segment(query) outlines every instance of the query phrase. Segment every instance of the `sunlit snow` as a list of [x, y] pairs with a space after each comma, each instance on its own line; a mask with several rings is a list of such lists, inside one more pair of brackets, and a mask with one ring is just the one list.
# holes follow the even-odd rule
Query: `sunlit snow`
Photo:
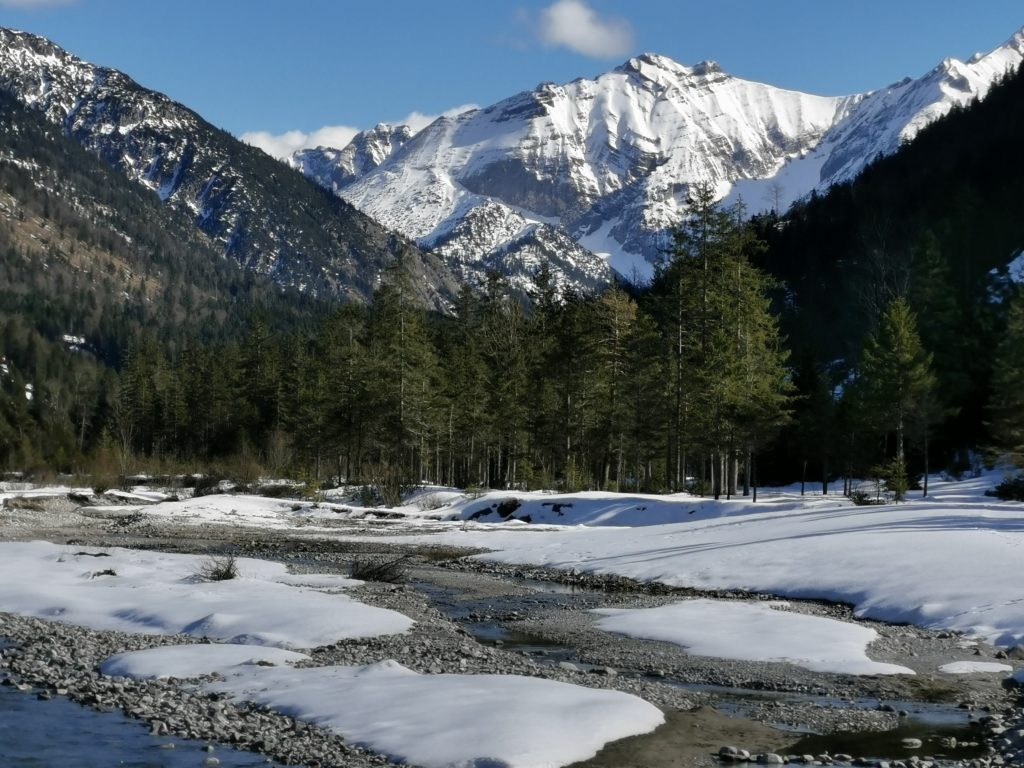
[[599, 609], [594, 612], [605, 617], [596, 622], [599, 628], [633, 637], [664, 641], [684, 646], [693, 654], [740, 660], [787, 662], [815, 671], [860, 675], [914, 674], [913, 670], [897, 665], [872, 661], [866, 654], [866, 648], [878, 635], [873, 629], [848, 622], [792, 612], [781, 605], [753, 602], [698, 599], [648, 609]]
[[240, 578], [222, 581], [203, 582], [197, 575], [207, 561], [204, 557], [113, 548], [101, 549], [33, 542], [29, 543], [0, 543], [0, 610], [102, 629], [155, 634], [182, 633], [225, 641], [285, 647], [307, 648], [332, 643], [341, 639], [401, 633], [412, 627], [412, 621], [398, 612], [366, 605], [342, 594], [328, 594], [309, 587], [291, 586], [312, 581], [320, 588], [352, 585], [346, 578], [321, 576], [315, 580], [287, 573], [284, 564], [239, 558]]

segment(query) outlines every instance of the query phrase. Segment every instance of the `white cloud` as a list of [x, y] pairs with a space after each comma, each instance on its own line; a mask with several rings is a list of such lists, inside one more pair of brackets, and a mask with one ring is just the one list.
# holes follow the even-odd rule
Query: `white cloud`
[[293, 130], [278, 134], [262, 131], [252, 131], [241, 134], [241, 140], [264, 151], [275, 158], [286, 159], [300, 149], [321, 146], [340, 148], [345, 147], [360, 130], [349, 126], [325, 126], [310, 133], [297, 130]]
[[595, 58], [605, 58], [621, 56], [631, 52], [634, 42], [633, 28], [628, 20], [620, 18], [601, 18], [584, 0], [558, 0], [541, 12], [539, 32], [542, 41], [550, 46], [563, 46], [587, 56]]
[[[243, 133], [240, 137], [242, 141], [261, 149], [268, 154], [278, 159], [286, 159], [300, 149], [322, 146], [343, 149], [361, 129], [339, 124], [338, 126], [325, 126], [309, 133], [299, 130], [291, 130], [277, 135], [266, 131], [252, 131]], [[439, 115], [429, 115], [415, 110], [394, 124], [399, 125], [407, 125], [415, 132], [420, 131], [440, 116], [453, 116], [469, 110], [479, 108], [474, 104], [465, 104], [444, 111]]]
[[78, 0], [0, 0], [0, 7], [19, 8], [17, 9], [31, 10], [70, 5], [76, 3]]
[[439, 117], [453, 117], [464, 112], [472, 110], [479, 109], [479, 105], [470, 103], [448, 109], [441, 113], [430, 115], [415, 110], [395, 124], [409, 126], [414, 133], [420, 131]]

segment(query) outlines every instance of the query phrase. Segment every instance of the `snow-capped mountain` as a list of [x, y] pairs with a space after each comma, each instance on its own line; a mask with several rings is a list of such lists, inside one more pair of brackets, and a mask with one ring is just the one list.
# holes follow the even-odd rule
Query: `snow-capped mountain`
[[394, 126], [382, 122], [373, 128], [358, 134], [341, 150], [322, 146], [311, 149], [297, 150], [287, 163], [336, 193], [354, 181], [366, 175], [399, 149], [413, 137], [413, 131], [407, 126]]
[[[487, 261], [497, 254], [513, 252], [527, 227], [561, 228], [583, 247], [565, 258], [575, 271], [607, 276], [609, 264], [626, 277], [649, 274], [651, 262], [667, 243], [666, 231], [681, 219], [687, 195], [686, 182], [708, 179], [724, 194], [736, 178], [759, 178], [775, 173], [788, 157], [808, 150], [855, 104], [857, 99], [822, 97], [761, 85], [726, 75], [711, 61], [689, 68], [662, 56], [644, 55], [594, 80], [580, 79], [566, 85], [545, 84], [487, 108], [435, 121], [367, 174], [341, 190], [344, 197], [382, 223], [413, 238], [428, 249], [443, 245], [448, 256]], [[504, 231], [508, 235], [499, 241], [477, 232], [474, 221], [487, 221], [489, 232]], [[556, 272], [565, 272], [565, 265], [554, 264]], [[330, 184], [327, 176], [317, 175], [321, 183]]]
[[[457, 291], [451, 274], [436, 257], [423, 253], [406, 239], [395, 236], [336, 196], [326, 194], [314, 183], [203, 120], [199, 115], [161, 94], [143, 88], [125, 74], [83, 61], [44, 38], [0, 27], [0, 87], [62, 128], [63, 132], [137, 182], [148, 187], [170, 206], [188, 214], [223, 252], [246, 267], [269, 276], [282, 285], [317, 294], [364, 298], [370, 295], [382, 270], [399, 255], [414, 263], [422, 279], [416, 280], [425, 300], [440, 307]], [[352, 167], [364, 170], [370, 166], [357, 164]]]
[[1019, 67], [1024, 59], [1024, 28], [1003, 45], [987, 54], [977, 54], [965, 62], [949, 57], [917, 80], [907, 78], [890, 86], [861, 96], [855, 109], [829, 131], [820, 143], [804, 156], [790, 159], [782, 169], [771, 178], [738, 181], [730, 194], [730, 201], [741, 195], [755, 209], [768, 208], [770, 199], [777, 194], [784, 207], [814, 190], [822, 191], [835, 184], [853, 179], [876, 157], [894, 152], [903, 142], [912, 140], [923, 127], [949, 113], [951, 109], [984, 97], [999, 78]]
[[[1023, 31], [997, 50], [964, 63], [950, 58], [918, 80], [909, 79], [871, 93], [834, 98], [804, 94], [730, 76], [710, 61], [689, 68], [657, 54], [639, 56], [606, 74], [561, 85], [545, 84], [486, 108], [439, 120], [399, 145], [382, 162], [376, 154], [363, 175], [351, 171], [352, 162], [335, 172], [330, 151], [308, 150], [294, 164], [371, 216], [457, 264], [463, 277], [473, 266], [529, 262], [539, 251], [518, 256], [530, 232], [563, 233], [580, 246], [552, 266], [560, 273], [581, 272], [599, 279], [609, 265], [626, 277], [647, 276], [684, 212], [689, 184], [711, 182], [722, 197], [743, 196], [751, 211], [783, 204], [857, 175], [872, 158], [889, 153], [953, 107], [984, 95], [997, 77], [1019, 65], [1024, 55]], [[335, 157], [358, 155], [362, 150], [346, 148]]]

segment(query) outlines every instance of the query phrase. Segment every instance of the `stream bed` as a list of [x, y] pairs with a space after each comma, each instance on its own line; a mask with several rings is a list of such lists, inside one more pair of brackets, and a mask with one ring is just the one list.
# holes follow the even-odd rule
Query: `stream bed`
[[[889, 730], [827, 733], [816, 733], [810, 728], [772, 722], [770, 713], [773, 706], [809, 705], [822, 709], [851, 709], [869, 711], [881, 709], [884, 702], [874, 698], [840, 699], [814, 695], [750, 689], [663, 679], [661, 683], [695, 693], [709, 695], [716, 710], [732, 718], [749, 719], [761, 709], [758, 719], [793, 735], [786, 754], [844, 754], [877, 759], [908, 759], [915, 755], [952, 760], [967, 760], [988, 754], [980, 732], [971, 722], [968, 713], [950, 704], [938, 704], [916, 701], [886, 701], [885, 705], [901, 712], [899, 726]], [[431, 600], [432, 604], [480, 643], [524, 654], [540, 664], [570, 664], [583, 672], [603, 669], [581, 660], [579, 650], [564, 642], [523, 631], [512, 623], [540, 608], [550, 608], [569, 603], [578, 610], [596, 607], [600, 602], [600, 593], [582, 591], [562, 584], [518, 579], [511, 583], [532, 590], [534, 594], [493, 596], [481, 599], [468, 596], [453, 588], [419, 580], [411, 585]], [[618, 668], [614, 673], [625, 676], [649, 678], [647, 671]], [[906, 739], [920, 739], [921, 747], [908, 749]]]
[[[151, 736], [145, 724], [117, 712], [101, 712], [75, 703], [61, 696], [46, 700], [39, 699], [36, 691], [20, 691], [14, 686], [0, 684], [0, 763], [6, 768], [95, 768], [99, 766], [125, 766], [131, 768], [195, 768], [206, 765], [218, 765], [227, 768], [251, 768], [268, 765], [267, 758], [262, 755], [218, 747], [209, 752], [205, 742], [162, 736]], [[6, 645], [0, 637], [0, 647]]]

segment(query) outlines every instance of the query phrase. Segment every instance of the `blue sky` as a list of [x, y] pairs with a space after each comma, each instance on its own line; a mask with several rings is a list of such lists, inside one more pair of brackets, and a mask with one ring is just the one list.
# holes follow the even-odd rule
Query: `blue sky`
[[999, 46], [1024, 24], [1024, 4], [1015, 0], [669, 0], [293, 0], [0, 0], [0, 24], [45, 35], [86, 59], [123, 70], [144, 85], [164, 92], [236, 135], [246, 134], [280, 151], [302, 144], [341, 143], [354, 131], [382, 121], [422, 120], [460, 105], [485, 105], [545, 81], [563, 82], [604, 72], [641, 51], [659, 52], [686, 64], [713, 58], [732, 74], [795, 89], [835, 95], [879, 88], [908, 75], [918, 77], [948, 55], [961, 58]]

